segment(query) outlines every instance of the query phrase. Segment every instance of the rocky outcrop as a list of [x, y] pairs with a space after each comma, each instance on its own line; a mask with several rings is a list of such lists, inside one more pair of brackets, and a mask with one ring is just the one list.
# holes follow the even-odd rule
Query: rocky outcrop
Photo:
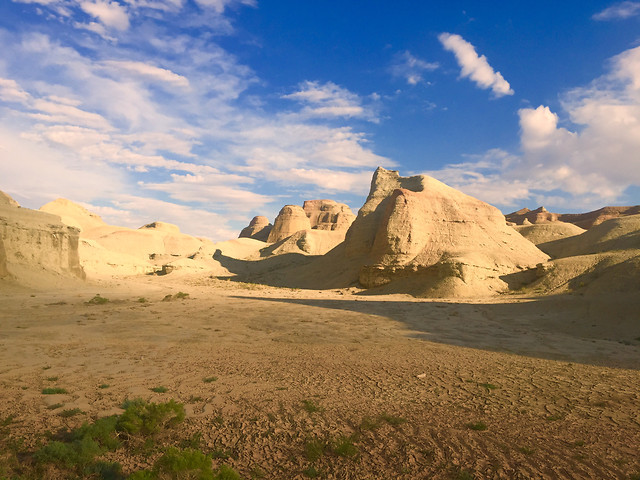
[[0, 206], [17, 207], [19, 207], [19, 204], [12, 197], [5, 193], [1, 191], [0, 192]]
[[609, 219], [632, 215], [640, 214], [640, 206], [608, 206], [591, 212], [576, 214], [565, 214], [548, 212], [544, 207], [540, 207], [532, 211], [526, 208], [517, 211], [506, 215], [507, 221], [515, 225], [524, 225], [548, 223], [559, 221], [573, 224], [583, 229], [587, 230]]
[[508, 286], [500, 277], [546, 262], [548, 257], [506, 224], [504, 216], [498, 209], [454, 189], [428, 176], [400, 177], [398, 172], [378, 168], [374, 174], [368, 198], [346, 235], [344, 251], [347, 258], [358, 259], [361, 264], [358, 281], [367, 288], [388, 284], [398, 279], [413, 279], [424, 294], [438, 296], [451, 294], [460, 295], [477, 295], [504, 290]]
[[0, 206], [0, 276], [13, 276], [19, 283], [32, 284], [41, 274], [53, 274], [59, 276], [71, 276], [85, 279], [85, 274], [80, 264], [78, 251], [79, 237], [79, 229], [63, 224], [58, 216], [47, 213], [14, 206], [7, 202]]
[[334, 200], [309, 200], [304, 202], [303, 209], [309, 219], [312, 229], [322, 230], [341, 231], [346, 232], [356, 217], [351, 210], [346, 204], [339, 203]]
[[306, 255], [324, 255], [344, 241], [344, 232], [339, 231], [310, 229], [312, 230], [301, 230], [280, 241], [263, 248], [260, 252], [262, 257], [292, 253], [296, 253]]
[[524, 237], [536, 245], [582, 234], [585, 230], [573, 224], [559, 221], [554, 222], [537, 224], [526, 224], [512, 226], [517, 231]]
[[267, 217], [263, 216], [255, 216], [251, 221], [248, 226], [243, 229], [240, 234], [238, 238], [249, 238], [266, 242], [273, 226], [269, 221]]
[[139, 228], [139, 230], [152, 230], [169, 234], [181, 234], [180, 230], [178, 226], [172, 224], [159, 221], [157, 221], [145, 225]]
[[59, 216], [64, 224], [74, 227], [82, 231], [88, 230], [106, 225], [106, 223], [97, 215], [89, 211], [80, 205], [64, 198], [59, 198], [42, 206], [39, 211], [41, 211]]
[[267, 240], [270, 243], [275, 243], [288, 237], [299, 231], [312, 229], [310, 221], [302, 207], [295, 205], [285, 205], [280, 211], [274, 222], [273, 228], [272, 228]]

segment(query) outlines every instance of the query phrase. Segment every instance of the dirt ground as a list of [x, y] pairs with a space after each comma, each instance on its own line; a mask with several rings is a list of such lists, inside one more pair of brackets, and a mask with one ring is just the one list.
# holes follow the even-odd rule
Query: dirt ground
[[[614, 305], [626, 300], [614, 298], [592, 299], [575, 296], [541, 298], [507, 296], [472, 302], [415, 299], [408, 296], [365, 296], [354, 290], [311, 291], [269, 287], [174, 274], [89, 283], [73, 290], [33, 291], [3, 286], [0, 294], [0, 420], [12, 416], [8, 436], [24, 438], [27, 451], [42, 441], [44, 432], [80, 426], [81, 422], [120, 412], [124, 399], [141, 398], [157, 402], [174, 399], [185, 404], [188, 418], [175, 431], [181, 439], [198, 438], [199, 448], [236, 469], [245, 478], [302, 479], [312, 477], [334, 479], [460, 479], [469, 478], [628, 479], [640, 474], [640, 317], [617, 315]], [[117, 451], [106, 456], [121, 463], [126, 473], [150, 466], [154, 455], [124, 456]], [[309, 454], [308, 445], [315, 441], [331, 446], [315, 456]], [[347, 438], [354, 449], [342, 456], [336, 445]], [[68, 394], [43, 395], [46, 387], [64, 388]], [[101, 305], [86, 303], [98, 293], [110, 301]], [[66, 418], [59, 413], [76, 407], [83, 413]], [[164, 393], [150, 391], [162, 385]]]

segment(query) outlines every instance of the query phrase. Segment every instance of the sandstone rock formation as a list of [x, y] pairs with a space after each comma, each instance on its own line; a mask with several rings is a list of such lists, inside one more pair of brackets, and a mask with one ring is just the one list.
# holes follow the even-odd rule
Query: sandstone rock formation
[[346, 204], [339, 203], [334, 200], [309, 200], [304, 202], [303, 209], [310, 221], [312, 229], [322, 230], [341, 231], [346, 232], [356, 217], [351, 210]]
[[69, 200], [63, 198], [59, 198], [42, 206], [39, 210], [59, 216], [64, 224], [77, 228], [81, 231], [84, 231], [106, 225], [106, 223], [97, 215], [89, 211], [83, 207]]
[[80, 264], [78, 251], [79, 235], [78, 229], [63, 224], [58, 216], [43, 212], [18, 207], [8, 196], [3, 194], [4, 200], [0, 206], [0, 277], [12, 276], [20, 283], [30, 285], [38, 282], [41, 276], [46, 275], [74, 277], [84, 279], [85, 274]]
[[311, 229], [311, 224], [303, 208], [297, 205], [285, 205], [280, 211], [274, 222], [273, 228], [272, 228], [267, 240], [270, 243], [275, 243], [288, 237], [301, 230], [307, 230]]
[[279, 255], [289, 253], [296, 253], [306, 255], [323, 255], [331, 250], [344, 241], [345, 235], [343, 231], [323, 230], [312, 229], [299, 231], [282, 240], [261, 249], [261, 256]]
[[0, 192], [0, 206], [20, 207], [19, 206], [19, 204], [12, 197], [5, 193], [1, 191]]
[[522, 225], [546, 223], [560, 221], [576, 225], [583, 229], [589, 229], [593, 226], [598, 225], [609, 219], [624, 216], [640, 214], [640, 206], [636, 206], [614, 207], [610, 206], [586, 213], [574, 214], [549, 213], [544, 207], [540, 207], [532, 211], [526, 208], [517, 211], [506, 215], [507, 221], [517, 225]]
[[243, 229], [240, 234], [238, 238], [249, 238], [265, 242], [267, 241], [272, 228], [273, 227], [269, 221], [266, 216], [255, 216], [251, 221], [248, 226]]
[[499, 277], [533, 267], [539, 263], [547, 261], [548, 257], [506, 224], [504, 217], [498, 209], [454, 189], [428, 176], [400, 177], [398, 172], [378, 168], [374, 174], [368, 198], [348, 232], [345, 241], [345, 253], [347, 257], [362, 258], [363, 264], [359, 273], [360, 283], [366, 287], [380, 286], [397, 280], [411, 278], [414, 284], [423, 294], [438, 295], [449, 293], [472, 295], [504, 290], [508, 285]]

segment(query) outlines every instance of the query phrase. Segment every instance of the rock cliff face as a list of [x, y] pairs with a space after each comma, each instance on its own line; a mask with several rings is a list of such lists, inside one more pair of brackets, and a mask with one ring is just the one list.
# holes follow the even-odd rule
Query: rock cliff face
[[358, 259], [362, 264], [358, 279], [365, 288], [380, 286], [401, 279], [415, 281], [424, 293], [469, 295], [504, 290], [507, 285], [500, 277], [547, 261], [548, 257], [506, 224], [505, 218], [498, 209], [454, 189], [428, 176], [400, 177], [398, 172], [378, 168], [374, 174], [368, 198], [346, 235], [344, 252], [347, 258]]
[[243, 229], [240, 234], [238, 238], [250, 238], [266, 242], [267, 241], [272, 228], [273, 227], [269, 221], [266, 216], [255, 216], [251, 221], [248, 226]]
[[79, 235], [79, 230], [63, 224], [58, 216], [38, 211], [13, 206], [10, 202], [4, 202], [0, 207], [0, 277], [10, 275], [16, 278], [18, 282], [28, 283], [36, 276], [44, 272], [52, 274], [85, 278], [85, 274], [80, 264], [78, 251]]
[[273, 228], [272, 228], [267, 240], [270, 243], [274, 243], [282, 240], [301, 230], [307, 230], [311, 229], [311, 225], [310, 221], [302, 207], [295, 205], [285, 205], [280, 211], [274, 222]]
[[526, 208], [517, 211], [506, 215], [506, 220], [516, 225], [526, 225], [547, 223], [559, 221], [573, 224], [583, 229], [589, 229], [594, 226], [598, 225], [609, 219], [640, 214], [640, 205], [636, 206], [608, 206], [594, 211], [577, 214], [565, 214], [548, 212], [544, 207], [540, 207], [532, 211]]
[[341, 231], [346, 232], [356, 217], [351, 210], [346, 204], [339, 203], [334, 200], [309, 200], [304, 202], [303, 209], [309, 219], [312, 229], [322, 230]]

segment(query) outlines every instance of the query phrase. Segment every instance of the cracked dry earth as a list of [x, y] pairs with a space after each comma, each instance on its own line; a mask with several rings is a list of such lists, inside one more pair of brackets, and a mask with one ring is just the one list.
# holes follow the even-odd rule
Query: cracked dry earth
[[[212, 279], [168, 276], [103, 283], [72, 292], [2, 291], [0, 299], [0, 419], [14, 416], [2, 441], [22, 436], [27, 451], [42, 442], [44, 432], [77, 427], [84, 421], [120, 412], [124, 399], [140, 398], [156, 402], [174, 399], [185, 404], [188, 418], [171, 432], [173, 443], [197, 438], [200, 450], [213, 455], [215, 466], [225, 462], [246, 478], [302, 479], [311, 477], [333, 479], [457, 479], [470, 478], [627, 479], [640, 473], [640, 342], [632, 324], [609, 331], [606, 319], [585, 326], [576, 299], [557, 299], [551, 302], [512, 297], [465, 303], [417, 300], [406, 296], [368, 297], [349, 291], [305, 291], [238, 284]], [[151, 465], [160, 452], [127, 455], [118, 451], [106, 454], [105, 459], [122, 463], [125, 474]], [[85, 303], [98, 291], [111, 301], [100, 306]], [[42, 395], [45, 387], [63, 387], [68, 394]], [[164, 296], [181, 291], [189, 293], [188, 298], [163, 301]], [[60, 417], [61, 410], [79, 408], [82, 413], [69, 418]], [[157, 386], [167, 387], [164, 394], [149, 390]], [[309, 452], [309, 445], [322, 445], [318, 452]], [[339, 450], [341, 440], [352, 448]], [[61, 478], [52, 469], [50, 478]]]

